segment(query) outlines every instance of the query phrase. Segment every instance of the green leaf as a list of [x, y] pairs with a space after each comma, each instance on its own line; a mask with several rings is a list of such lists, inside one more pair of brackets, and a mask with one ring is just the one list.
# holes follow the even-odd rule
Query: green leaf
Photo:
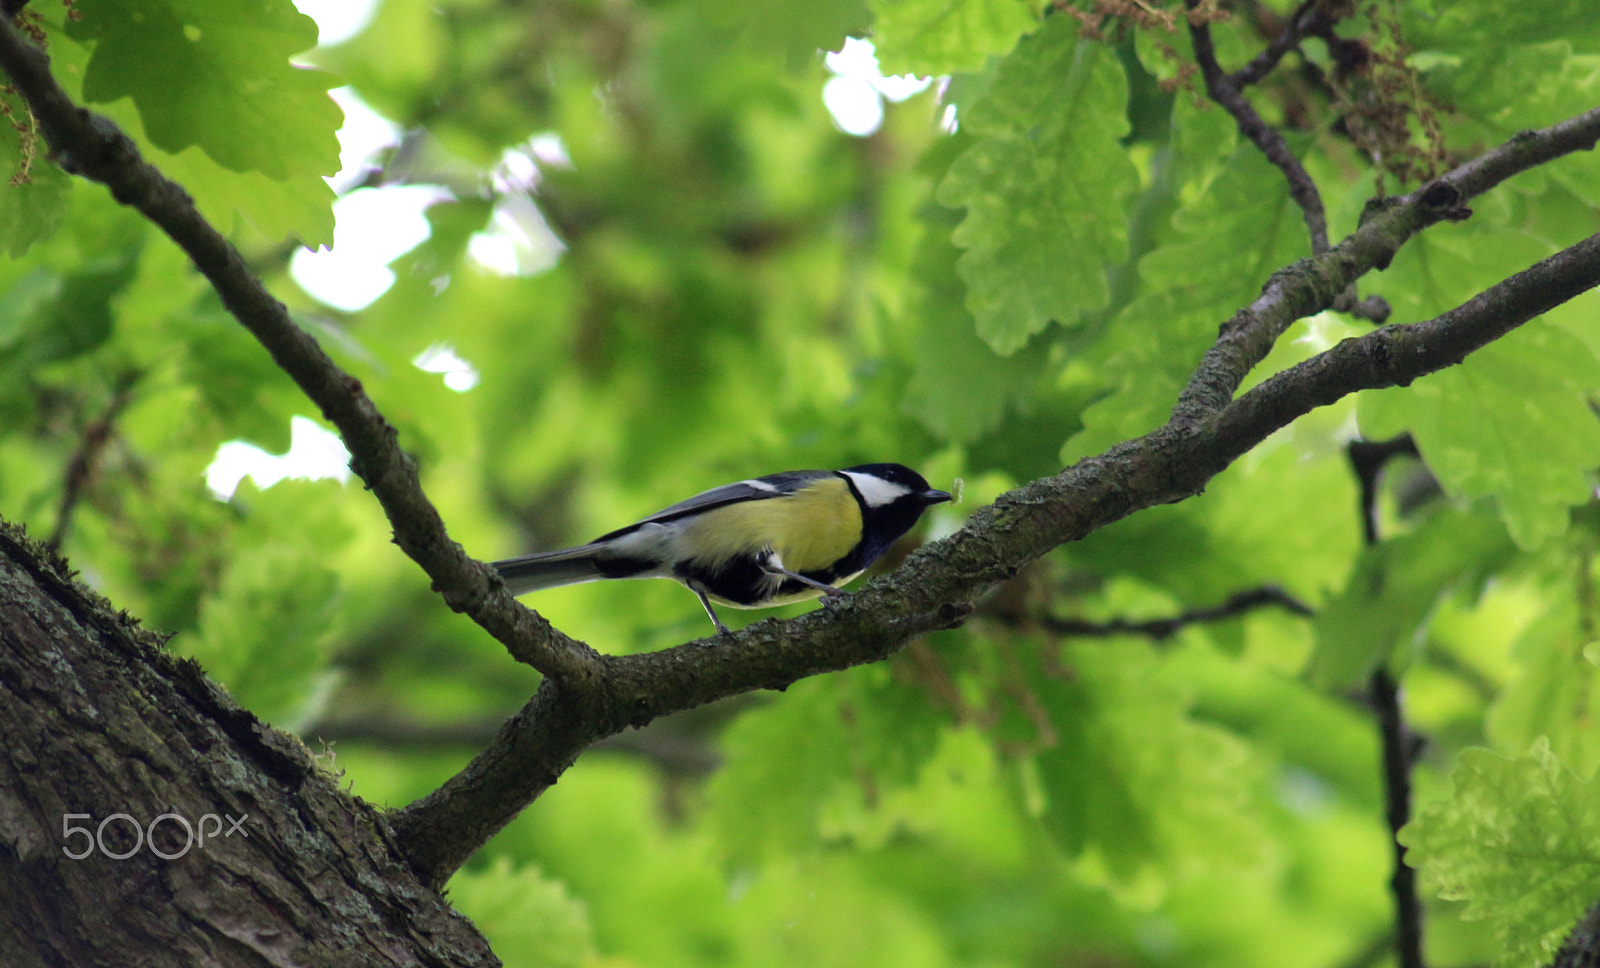
[[1100, 44], [1078, 40], [1072, 19], [1056, 16], [1004, 61], [986, 96], [961, 115], [961, 124], [979, 140], [952, 165], [939, 190], [939, 201], [951, 207], [966, 206], [966, 218], [954, 234], [954, 243], [967, 250], [958, 263], [979, 335], [999, 353], [1010, 355], [1053, 320], [1071, 325], [1081, 312], [1106, 306], [1109, 296], [1104, 267], [1124, 260], [1127, 244], [1124, 203], [1137, 184], [1136, 173], [1119, 141], [1127, 132], [1125, 75], [1116, 55]]
[[[806, 680], [785, 691], [784, 702], [743, 714], [728, 728], [722, 741], [725, 764], [710, 780], [706, 793], [711, 813], [711, 828], [717, 831], [732, 862], [750, 866], [775, 854], [789, 853], [813, 843], [824, 803], [849, 783], [848, 737], [839, 713], [836, 684], [831, 680]], [[804, 744], [792, 742], [795, 736], [805, 736]]]
[[742, 40], [758, 52], [774, 51], [793, 69], [815, 62], [819, 51], [839, 51], [847, 37], [861, 35], [867, 22], [867, 8], [863, 0], [821, 0], [809, 3], [794, 3], [789, 0], [762, 0], [733, 4], [712, 0], [695, 3], [697, 24], [701, 30], [708, 24], [720, 29], [736, 31]]
[[[13, 123], [0, 123], [0, 251], [12, 258], [21, 258], [33, 242], [50, 237], [66, 213], [69, 179], [56, 165], [46, 160], [43, 136], [34, 131], [32, 142], [25, 147], [22, 136]], [[29, 115], [22, 99], [8, 89], [0, 89], [0, 101], [7, 109], [10, 119], [26, 119]]]
[[[743, 714], [724, 735], [725, 764], [711, 780], [708, 791], [713, 821], [733, 862], [744, 864], [814, 845], [825, 817], [854, 818], [844, 824], [853, 833], [873, 826], [862, 814], [865, 800], [877, 801], [885, 790], [910, 786], [938, 748], [943, 719], [932, 711], [926, 691], [892, 677], [885, 666], [859, 668], [827, 680], [799, 683], [785, 694], [785, 702]], [[860, 781], [870, 776], [874, 785], [870, 797]], [[782, 738], [805, 735], [806, 743], [797, 745]]]
[[[1114, 524], [1062, 549], [1059, 556], [1098, 575], [1136, 578], [1177, 600], [1163, 603], [1156, 614], [1167, 615], [1183, 607], [1213, 606], [1239, 590], [1268, 585], [1279, 586], [1315, 608], [1345, 579], [1358, 555], [1360, 538], [1354, 481], [1339, 453], [1341, 442], [1332, 429], [1341, 425], [1337, 406], [1329, 414], [1311, 414], [1211, 480], [1203, 494], [1182, 503], [1154, 508]], [[1329, 416], [1327, 429], [1318, 426]]]
[[151, 159], [167, 176], [182, 185], [194, 199], [202, 214], [222, 231], [229, 231], [238, 215], [265, 239], [275, 241], [291, 238], [310, 248], [333, 243], [334, 220], [332, 205], [336, 195], [323, 176], [311, 170], [279, 181], [256, 171], [236, 171], [219, 165], [200, 149], [191, 147], [176, 156], [151, 152]]
[[237, 171], [258, 171], [276, 180], [302, 174], [333, 175], [338, 169], [337, 131], [342, 113], [326, 92], [335, 83], [331, 75], [294, 66], [289, 59], [317, 44], [316, 24], [286, 0], [83, 0], [75, 5], [80, 17], [68, 23], [68, 35], [95, 45], [83, 78], [83, 97], [98, 103], [129, 97], [136, 103], [151, 142], [172, 155], [196, 144], [220, 164]]
[[446, 896], [455, 907], [472, 919], [504, 963], [522, 968], [580, 968], [593, 953], [592, 932], [585, 904], [571, 897], [563, 882], [545, 876], [536, 866], [514, 868], [508, 856], [498, 856], [484, 869], [460, 871], [450, 880]]
[[1461, 918], [1488, 921], [1503, 948], [1494, 963], [1501, 968], [1528, 968], [1549, 963], [1575, 921], [1600, 893], [1600, 797], [1595, 789], [1562, 766], [1542, 739], [1525, 755], [1511, 759], [1481, 748], [1462, 751], [1453, 777], [1454, 791], [1448, 799], [1429, 805], [1399, 833], [1399, 841], [1408, 848], [1406, 862], [1420, 871], [1422, 886], [1446, 900], [1467, 902]]
[[1037, 0], [868, 0], [873, 13], [872, 37], [883, 71], [888, 74], [944, 75], [979, 71], [989, 56], [1005, 56], [1016, 44], [1019, 38], [1039, 25], [1040, 12]]
[[1442, 49], [1475, 51], [1560, 40], [1572, 40], [1589, 50], [1600, 49], [1600, 22], [1594, 15], [1594, 6], [1587, 0], [1542, 0], [1538, 4], [1440, 3], [1436, 12], [1413, 9], [1411, 5], [1400, 5], [1399, 10], [1408, 18], [1404, 25], [1406, 39], [1417, 49], [1436, 47]]
[[[916, 321], [916, 333], [909, 343], [914, 373], [905, 393], [903, 409], [949, 441], [972, 441], [992, 431], [1001, 421], [1008, 407], [1027, 403], [1046, 370], [1045, 352], [1027, 351], [1002, 357], [976, 335], [973, 318], [963, 303], [964, 290], [955, 271], [960, 252], [949, 240], [959, 216], [949, 210], [931, 205], [922, 213], [925, 225], [912, 268], [917, 285], [906, 314]], [[958, 142], [959, 136], [934, 148]]]
[[137, 275], [147, 227], [131, 211], [94, 206], [92, 200], [72, 227], [40, 262], [63, 264], [63, 269], [42, 263], [17, 279], [6, 292], [0, 292], [0, 371], [7, 383], [22, 384], [24, 375], [39, 365], [81, 357], [99, 348], [111, 338], [116, 320], [114, 304]]
[[1260, 857], [1260, 817], [1253, 811], [1245, 747], [1225, 731], [1190, 719], [1187, 691], [1163, 675], [1148, 648], [1095, 642], [1065, 649], [1060, 660], [1067, 672], [1046, 672], [1030, 680], [1055, 735], [1053, 744], [1035, 757], [1047, 801], [1043, 821], [1070, 854], [1084, 856], [1101, 865], [1113, 885], [1133, 888], [1153, 877], [1199, 867], [1248, 865]]
[[1577, 603], [1563, 594], [1555, 599], [1549, 611], [1529, 626], [1511, 650], [1522, 670], [1491, 706], [1484, 725], [1489, 738], [1501, 749], [1521, 750], [1542, 736], [1562, 762], [1582, 776], [1592, 776], [1600, 763], [1600, 731], [1595, 730], [1591, 710], [1600, 709], [1600, 672], [1584, 653], [1590, 647], [1592, 631], [1586, 631]]
[[245, 439], [271, 452], [286, 451], [290, 443], [290, 418], [308, 408], [304, 396], [260, 344], [229, 315], [209, 294], [199, 304], [170, 320], [171, 334], [183, 341], [178, 363], [184, 378], [198, 389], [200, 402], [219, 418], [231, 436]]
[[1600, 386], [1600, 361], [1586, 344], [1563, 330], [1536, 321], [1473, 354], [1462, 364], [1422, 378], [1409, 387], [1364, 394], [1358, 403], [1362, 434], [1380, 440], [1409, 429], [1424, 459], [1449, 495], [1466, 500], [1492, 495], [1509, 532], [1520, 547], [1530, 550], [1566, 530], [1569, 508], [1591, 499], [1590, 473], [1600, 449], [1600, 423], [1589, 408], [1588, 395]]
[[[1190, 200], [1172, 217], [1178, 239], [1154, 250], [1138, 264], [1143, 292], [1114, 318], [1104, 338], [1086, 354], [1082, 365], [1095, 366], [1114, 389], [1084, 412], [1084, 431], [1066, 444], [1062, 459], [1068, 462], [1145, 433], [1165, 422], [1180, 392], [1222, 324], [1257, 296], [1273, 271], [1309, 253], [1309, 240], [1299, 209], [1291, 202], [1283, 176], [1250, 144], [1242, 144], [1219, 174], [1209, 170], [1205, 157], [1184, 160], [1194, 173], [1183, 194]], [[1203, 153], [1213, 142], [1204, 138], [1199, 148]]]
[[1318, 614], [1314, 625], [1317, 643], [1306, 671], [1313, 684], [1332, 690], [1351, 689], [1392, 656], [1397, 648], [1417, 637], [1443, 594], [1478, 581], [1509, 557], [1510, 550], [1502, 524], [1487, 514], [1442, 509], [1413, 532], [1365, 548], [1343, 591]]

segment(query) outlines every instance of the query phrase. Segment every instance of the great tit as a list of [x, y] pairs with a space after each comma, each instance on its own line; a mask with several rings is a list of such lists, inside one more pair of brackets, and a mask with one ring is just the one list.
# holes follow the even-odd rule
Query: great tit
[[711, 601], [740, 608], [772, 607], [822, 595], [842, 595], [837, 587], [855, 578], [913, 526], [927, 507], [953, 499], [948, 492], [931, 488], [923, 476], [900, 464], [875, 462], [838, 471], [808, 470], [784, 472], [713, 488], [582, 546], [521, 556], [492, 563], [514, 596], [540, 589], [600, 579], [667, 578], [677, 580], [696, 593], [719, 633], [729, 631], [716, 615]]

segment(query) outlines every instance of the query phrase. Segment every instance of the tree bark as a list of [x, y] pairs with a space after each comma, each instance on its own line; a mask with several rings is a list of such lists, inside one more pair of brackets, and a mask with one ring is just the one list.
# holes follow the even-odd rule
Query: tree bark
[[62, 561], [0, 521], [0, 732], [6, 748], [0, 759], [0, 946], [6, 966], [198, 966], [499, 965], [482, 936], [406, 866], [379, 811], [340, 789], [300, 741], [270, 728], [238, 706], [194, 664], [163, 652], [159, 638], [71, 579]]

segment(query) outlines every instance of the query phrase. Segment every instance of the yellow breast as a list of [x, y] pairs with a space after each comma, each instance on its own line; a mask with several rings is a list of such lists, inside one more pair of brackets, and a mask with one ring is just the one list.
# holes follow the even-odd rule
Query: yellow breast
[[698, 558], [714, 566], [741, 554], [754, 553], [768, 547], [776, 551], [785, 567], [796, 572], [822, 570], [850, 552], [862, 538], [862, 524], [859, 507], [844, 480], [834, 477], [824, 478], [794, 494], [730, 505], [704, 514], [690, 525], [689, 543], [699, 551]]

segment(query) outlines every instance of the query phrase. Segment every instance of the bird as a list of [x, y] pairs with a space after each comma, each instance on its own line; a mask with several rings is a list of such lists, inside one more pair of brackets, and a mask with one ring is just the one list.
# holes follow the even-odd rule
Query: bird
[[932, 488], [919, 473], [898, 463], [870, 463], [838, 470], [787, 471], [712, 488], [581, 546], [527, 554], [491, 564], [513, 596], [548, 588], [602, 579], [665, 578], [676, 580], [696, 594], [719, 634], [730, 634], [713, 607], [713, 602], [739, 608], [773, 607], [822, 595], [826, 604], [844, 593], [837, 587], [857, 577], [917, 522], [927, 508], [953, 499], [949, 492]]

